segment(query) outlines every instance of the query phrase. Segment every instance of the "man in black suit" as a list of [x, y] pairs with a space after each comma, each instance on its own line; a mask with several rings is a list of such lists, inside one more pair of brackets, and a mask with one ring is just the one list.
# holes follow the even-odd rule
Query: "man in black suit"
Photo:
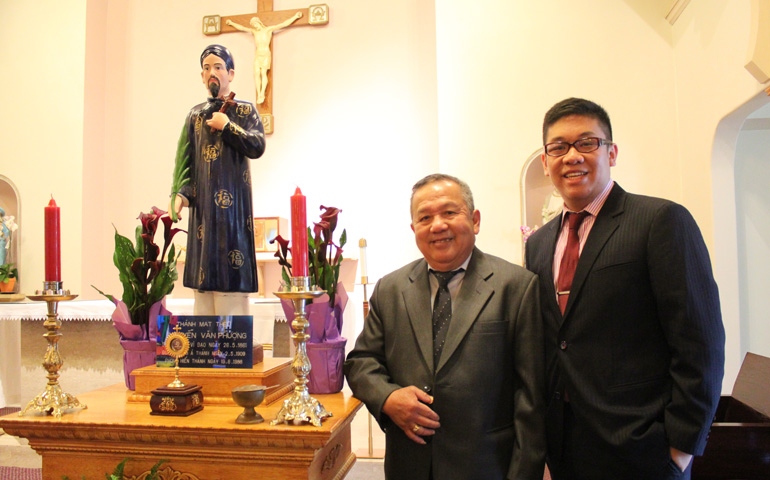
[[[526, 267], [539, 275], [546, 347], [547, 411], [546, 423], [547, 459], [554, 480], [605, 479], [609, 480], [689, 478], [692, 455], [701, 455], [720, 395], [724, 366], [724, 335], [718, 293], [706, 247], [694, 219], [685, 208], [670, 201], [627, 193], [610, 179], [610, 169], [616, 162], [618, 147], [613, 142], [609, 117], [603, 108], [588, 100], [571, 98], [555, 104], [544, 117], [542, 166], [564, 201], [564, 212], [531, 235], [526, 244]], [[575, 223], [577, 238], [570, 242], [569, 217], [583, 219]], [[578, 257], [576, 268], [567, 266], [570, 243]]]
[[[475, 209], [470, 188], [457, 178], [441, 174], [427, 176], [412, 187], [411, 214], [416, 243], [424, 257], [381, 278], [374, 290], [364, 328], [345, 363], [345, 374], [355, 396], [364, 402], [386, 433], [385, 475], [391, 480], [464, 480], [543, 479], [544, 466], [544, 376], [542, 335], [538, 278], [524, 269], [474, 248], [480, 225], [480, 212]], [[446, 284], [451, 301], [448, 309], [442, 306], [439, 278], [447, 272], [457, 272]], [[433, 314], [450, 311], [445, 341], [440, 340], [442, 325]]]

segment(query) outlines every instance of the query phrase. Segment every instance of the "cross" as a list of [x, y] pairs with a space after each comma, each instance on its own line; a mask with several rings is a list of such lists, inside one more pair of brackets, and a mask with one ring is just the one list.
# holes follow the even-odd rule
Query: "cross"
[[[236, 93], [231, 91], [228, 96], [224, 100], [224, 102], [222, 106], [219, 111], [221, 113], [225, 113], [230, 106], [238, 105], [236, 104], [238, 103], [234, 101], [235, 94]], [[216, 129], [213, 126], [211, 129], [211, 133], [214, 133]]]
[[228, 16], [211, 15], [203, 17], [203, 33], [207, 35], [216, 35], [221, 33], [244, 32], [254, 34], [255, 48], [254, 73], [256, 89], [256, 103], [266, 133], [271, 134], [274, 129], [272, 110], [272, 34], [284, 28], [309, 25], [314, 26], [327, 24], [329, 20], [329, 10], [327, 5], [312, 5], [307, 8], [300, 9], [273, 11], [273, 0], [257, 0], [257, 13]]

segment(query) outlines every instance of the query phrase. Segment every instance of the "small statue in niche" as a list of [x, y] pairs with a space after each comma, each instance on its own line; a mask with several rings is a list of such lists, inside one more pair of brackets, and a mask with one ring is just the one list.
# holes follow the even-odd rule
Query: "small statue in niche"
[[554, 189], [551, 193], [547, 196], [541, 212], [543, 225], [547, 223], [558, 215], [559, 215], [563, 208], [563, 200], [558, 191]]
[[0, 265], [6, 264], [10, 257], [9, 255], [11, 246], [11, 242], [13, 234], [18, 228], [14, 221], [14, 216], [6, 216], [4, 208], [0, 208]]

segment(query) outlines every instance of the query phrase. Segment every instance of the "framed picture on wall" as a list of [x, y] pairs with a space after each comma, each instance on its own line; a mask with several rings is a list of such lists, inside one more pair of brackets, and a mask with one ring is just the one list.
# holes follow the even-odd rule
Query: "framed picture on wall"
[[254, 217], [253, 227], [254, 231], [255, 247], [255, 252], [275, 252], [278, 246], [270, 243], [276, 236], [280, 235], [284, 238], [288, 238], [288, 220], [281, 217]]

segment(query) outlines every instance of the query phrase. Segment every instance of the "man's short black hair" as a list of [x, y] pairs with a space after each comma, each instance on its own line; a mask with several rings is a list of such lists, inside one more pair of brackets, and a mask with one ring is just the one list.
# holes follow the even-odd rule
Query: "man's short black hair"
[[543, 143], [547, 143], [547, 135], [548, 129], [555, 123], [566, 116], [576, 115], [588, 117], [596, 119], [603, 128], [608, 140], [612, 140], [612, 130], [609, 116], [603, 107], [589, 100], [573, 97], [561, 101], [552, 106], [545, 115], [543, 123]]

